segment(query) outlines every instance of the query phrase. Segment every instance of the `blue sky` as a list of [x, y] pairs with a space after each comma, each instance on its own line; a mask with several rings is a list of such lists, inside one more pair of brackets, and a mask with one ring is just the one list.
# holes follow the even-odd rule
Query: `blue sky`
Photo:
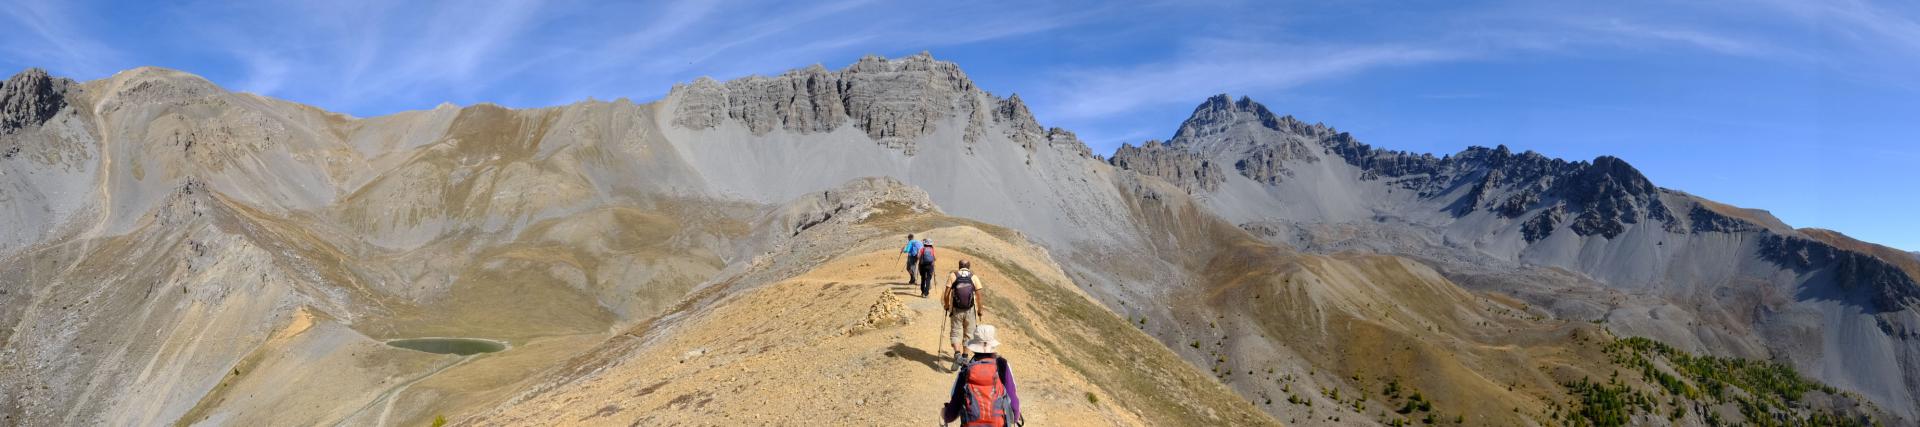
[[284, 98], [364, 117], [451, 103], [493, 102], [516, 107], [560, 105], [588, 98], [652, 100], [680, 81], [773, 73], [817, 63], [837, 69], [870, 52], [894, 57], [925, 50], [960, 64], [981, 87], [1000, 95], [1020, 93], [1044, 125], [1074, 129], [1100, 153], [1127, 142], [1169, 137], [1195, 104], [1215, 93], [1247, 95], [1279, 112], [1339, 127], [1378, 147], [1450, 154], [1468, 145], [1503, 145], [1579, 160], [1607, 153], [1625, 158], [1660, 184], [1733, 204], [1770, 210], [1794, 226], [1827, 228], [1907, 250], [1920, 250], [1920, 190], [1920, 3], [1869, 0], [1553, 1], [979, 2], [929, 6], [928, 2], [849, 1], [831, 2], [674, 1], [621, 4], [579, 1], [429, 2], [126, 2], [15, 0], [0, 10], [0, 70], [35, 66], [85, 81], [146, 64], [198, 73], [226, 87]]

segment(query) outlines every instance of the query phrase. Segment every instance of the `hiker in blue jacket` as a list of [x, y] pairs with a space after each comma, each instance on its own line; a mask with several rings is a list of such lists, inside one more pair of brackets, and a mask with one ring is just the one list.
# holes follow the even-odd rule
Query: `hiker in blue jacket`
[[[909, 234], [907, 237], [908, 242], [902, 251], [906, 260], [906, 267], [910, 286], [916, 285], [916, 273], [918, 269], [919, 252], [922, 244], [919, 240], [915, 240], [913, 235]], [[918, 279], [923, 283], [927, 279], [923, 277]], [[923, 298], [926, 296], [923, 292]]]

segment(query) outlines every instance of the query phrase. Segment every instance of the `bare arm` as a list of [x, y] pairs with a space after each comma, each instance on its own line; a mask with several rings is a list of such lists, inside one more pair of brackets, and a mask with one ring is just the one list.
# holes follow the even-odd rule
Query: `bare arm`
[[953, 310], [952, 303], [952, 299], [950, 293], [952, 288], [948, 287], [941, 287], [941, 298], [945, 312], [950, 314]]
[[975, 274], [972, 279], [975, 287], [974, 304], [974, 308], [976, 312], [976, 316], [982, 319], [985, 319], [984, 300], [984, 283], [979, 274]]

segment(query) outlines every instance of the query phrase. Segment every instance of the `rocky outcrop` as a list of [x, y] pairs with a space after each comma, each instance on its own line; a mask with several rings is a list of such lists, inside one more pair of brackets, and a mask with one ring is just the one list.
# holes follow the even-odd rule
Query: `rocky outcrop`
[[1039, 142], [1040, 128], [1019, 100], [1002, 101], [993, 106], [985, 105], [984, 96], [956, 64], [936, 60], [924, 53], [894, 60], [871, 55], [836, 73], [818, 65], [770, 77], [754, 76], [721, 83], [705, 77], [690, 84], [676, 85], [669, 96], [678, 100], [672, 122], [679, 126], [696, 129], [713, 128], [726, 119], [740, 122], [757, 136], [778, 128], [801, 133], [827, 132], [849, 123], [883, 145], [911, 151], [913, 140], [934, 130], [935, 122], [964, 113], [982, 112], [989, 109], [1005, 113], [1006, 120], [1031, 136], [1030, 143]]
[[1293, 177], [1293, 172], [1286, 167], [1287, 163], [1295, 161], [1318, 161], [1305, 145], [1297, 141], [1288, 141], [1275, 144], [1258, 146], [1248, 151], [1245, 156], [1234, 163], [1236, 171], [1249, 179], [1266, 184], [1277, 184], [1285, 179]]
[[1766, 233], [1760, 239], [1760, 256], [1782, 267], [1805, 273], [1821, 270], [1832, 275], [1830, 279], [1840, 290], [1863, 296], [1869, 300], [1868, 308], [1882, 312], [1905, 310], [1920, 302], [1920, 283], [1896, 265], [1869, 254], [1840, 248], [1826, 242], [1805, 238]]
[[1611, 239], [1623, 232], [1626, 225], [1636, 223], [1644, 218], [1663, 222], [1670, 229], [1676, 227], [1674, 216], [1658, 198], [1658, 189], [1637, 170], [1620, 159], [1610, 156], [1601, 156], [1582, 168], [1561, 186], [1555, 189], [1558, 195], [1582, 207], [1571, 228], [1580, 235], [1600, 235]]
[[1172, 183], [1189, 192], [1214, 190], [1225, 181], [1224, 173], [1218, 166], [1198, 154], [1176, 148], [1156, 140], [1151, 140], [1138, 147], [1128, 144], [1123, 144], [1109, 161], [1113, 166], [1160, 178]]
[[1093, 154], [1090, 148], [1082, 141], [1078, 139], [1076, 134], [1072, 132], [1058, 127], [1054, 127], [1047, 130], [1046, 136], [1049, 146], [1075, 154], [1083, 158], [1099, 158], [1099, 156]]
[[[1630, 225], [1649, 220], [1660, 223], [1669, 230], [1677, 230], [1678, 220], [1659, 198], [1661, 191], [1634, 168], [1618, 158], [1603, 155], [1590, 162], [1573, 162], [1547, 157], [1531, 151], [1516, 154], [1503, 145], [1494, 148], [1472, 147], [1455, 155], [1442, 158], [1375, 149], [1353, 149], [1348, 161], [1356, 165], [1390, 164], [1394, 167], [1379, 169], [1380, 175], [1398, 177], [1402, 183], [1418, 183], [1423, 197], [1437, 196], [1453, 186], [1472, 182], [1469, 192], [1455, 206], [1454, 215], [1462, 216], [1480, 209], [1487, 209], [1501, 217], [1516, 218], [1543, 208], [1555, 208], [1572, 217], [1570, 222], [1540, 220], [1526, 224], [1529, 241], [1539, 240], [1552, 230], [1537, 227], [1548, 222], [1569, 224], [1572, 230], [1582, 236], [1598, 235], [1613, 239]], [[1392, 173], [1414, 173], [1418, 179], [1410, 180]]]
[[[1598, 235], [1613, 239], [1629, 226], [1649, 219], [1672, 231], [1681, 231], [1677, 218], [1660, 198], [1661, 191], [1634, 168], [1618, 158], [1603, 155], [1590, 162], [1572, 162], [1547, 157], [1534, 152], [1514, 154], [1503, 145], [1495, 148], [1473, 147], [1456, 155], [1437, 159], [1381, 150], [1368, 150], [1364, 159], [1395, 159], [1393, 171], [1417, 173], [1417, 179], [1399, 179], [1405, 185], [1417, 183], [1423, 197], [1439, 196], [1455, 185], [1473, 185], [1462, 201], [1455, 204], [1455, 216], [1462, 216], [1484, 208], [1504, 218], [1516, 218], [1543, 208], [1558, 208], [1571, 216], [1570, 228], [1581, 236]], [[1379, 160], [1355, 164], [1380, 164]], [[1393, 176], [1383, 169], [1380, 175]]]
[[776, 238], [792, 237], [808, 230], [829, 225], [841, 227], [864, 220], [869, 216], [882, 211], [882, 205], [887, 204], [916, 213], [939, 212], [924, 191], [889, 177], [868, 177], [851, 180], [837, 187], [791, 201], [777, 208], [761, 221], [760, 228], [777, 231]]
[[1523, 238], [1529, 243], [1537, 242], [1548, 237], [1557, 226], [1564, 221], [1565, 210], [1560, 206], [1555, 206], [1537, 214], [1522, 225]]
[[1716, 232], [1721, 233], [1734, 233], [1765, 230], [1764, 228], [1749, 221], [1723, 214], [1700, 204], [1696, 204], [1688, 213], [1688, 220], [1691, 232], [1698, 233]]
[[1014, 94], [1007, 98], [998, 101], [993, 111], [992, 117], [995, 122], [1002, 124], [1003, 131], [1008, 139], [1016, 142], [1029, 149], [1036, 147], [1046, 136], [1044, 129], [1036, 121], [1028, 108], [1018, 95]]
[[22, 128], [39, 125], [51, 119], [63, 108], [67, 105], [67, 94], [75, 86], [73, 80], [62, 78], [53, 78], [44, 69], [30, 68], [13, 76], [0, 85], [0, 134], [15, 132]]

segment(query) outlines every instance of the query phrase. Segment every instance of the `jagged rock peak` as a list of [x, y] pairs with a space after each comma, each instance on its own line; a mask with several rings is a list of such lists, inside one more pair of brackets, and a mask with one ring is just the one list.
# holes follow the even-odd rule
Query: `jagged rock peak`
[[38, 68], [29, 68], [0, 83], [0, 133], [10, 133], [18, 129], [41, 124], [49, 120], [67, 105], [66, 95], [76, 84], [70, 79], [52, 77], [45, 70]]
[[1181, 126], [1171, 141], [1175, 145], [1189, 144], [1205, 137], [1230, 131], [1239, 126], [1256, 126], [1274, 131], [1292, 134], [1311, 139], [1323, 139], [1340, 133], [1321, 123], [1308, 124], [1288, 115], [1277, 115], [1263, 105], [1244, 95], [1237, 101], [1223, 93], [1211, 97], [1201, 103]]
[[1585, 170], [1585, 175], [1594, 180], [1602, 180], [1609, 181], [1624, 188], [1628, 192], [1634, 194], [1649, 194], [1658, 189], [1642, 173], [1622, 159], [1607, 155], [1603, 155], [1596, 158]]
[[1039, 133], [1040, 128], [1027, 106], [1018, 94], [1013, 94], [1007, 98], [998, 101], [995, 110], [995, 119], [1002, 122], [1012, 123], [1015, 127], [1030, 128]]
[[1046, 137], [1044, 130], [1035, 119], [1028, 108], [1016, 93], [1008, 98], [997, 100], [992, 117], [995, 122], [1002, 124], [1007, 138], [1022, 144], [1025, 148], [1032, 149]]
[[[756, 134], [782, 129], [804, 133], [828, 132], [850, 122], [880, 144], [912, 151], [912, 140], [933, 130], [935, 123], [967, 110], [979, 114], [995, 107], [982, 98], [987, 98], [956, 64], [936, 59], [926, 52], [894, 60], [870, 55], [835, 73], [817, 65], [790, 71], [777, 76], [752, 76], [720, 83], [706, 77], [674, 87], [668, 97], [674, 101], [674, 125], [696, 129], [712, 128], [727, 120], [739, 121]], [[1038, 139], [1039, 127], [1035, 123], [1030, 132]], [[1016, 109], [1024, 112], [1024, 104]]]

